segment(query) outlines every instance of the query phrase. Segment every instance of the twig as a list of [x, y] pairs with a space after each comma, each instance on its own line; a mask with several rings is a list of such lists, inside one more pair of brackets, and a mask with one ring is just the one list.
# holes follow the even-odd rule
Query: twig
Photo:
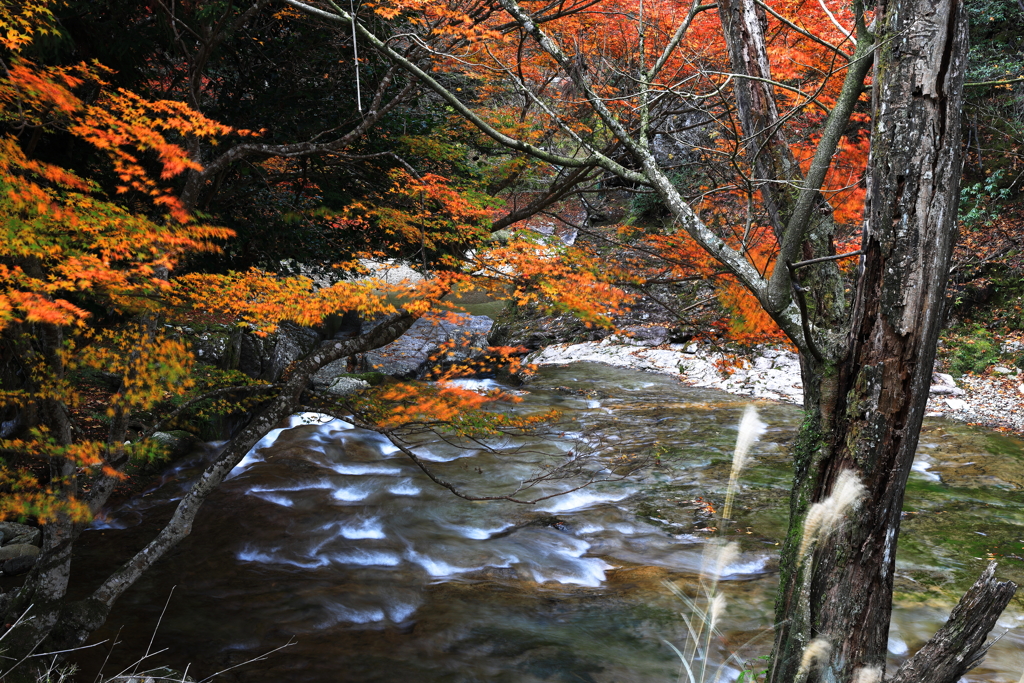
[[168, 607], [176, 586], [173, 586], [170, 591], [152, 634], [145, 653], [141, 659], [136, 664], [136, 668], [131, 675], [137, 674], [137, 667], [140, 662], [148, 657], [155, 639], [156, 634]]
[[253, 658], [219, 671], [201, 680], [199, 683], [205, 683], [218, 676], [229, 671], [251, 663], [265, 660], [270, 655], [298, 643], [292, 636], [288, 642], [283, 645]]

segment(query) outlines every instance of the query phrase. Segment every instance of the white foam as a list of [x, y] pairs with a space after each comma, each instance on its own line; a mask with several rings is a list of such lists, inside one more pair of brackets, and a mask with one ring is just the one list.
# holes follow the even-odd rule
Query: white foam
[[360, 486], [353, 486], [338, 488], [331, 496], [336, 500], [348, 502], [356, 502], [364, 500], [372, 493], [372, 488], [365, 485]]
[[588, 400], [587, 405], [588, 409], [596, 409], [601, 407], [601, 400]]
[[341, 475], [368, 475], [372, 474], [381, 475], [396, 475], [402, 473], [402, 469], [398, 467], [374, 464], [348, 463], [337, 463], [329, 465], [329, 468]]
[[[130, 525], [126, 522], [120, 519], [96, 516], [87, 528], [90, 530], [115, 530], [128, 528]], [[137, 520], [135, 524], [139, 523]]]
[[737, 576], [752, 575], [764, 573], [766, 567], [769, 559], [766, 555], [748, 561], [731, 564], [726, 567], [722, 572], [722, 578], [733, 576]]
[[[226, 475], [225, 479], [230, 479], [242, 473], [255, 464], [264, 460], [263, 456], [256, 453], [257, 449], [263, 448], [261, 440], [253, 449], [249, 451], [237, 465]], [[274, 432], [280, 433], [281, 430], [273, 430], [264, 437], [264, 440], [272, 435], [275, 440], [277, 436]], [[273, 441], [269, 442], [272, 446]]]
[[384, 611], [380, 608], [359, 610], [350, 608], [340, 605], [332, 605], [327, 608], [333, 618], [326, 622], [318, 624], [318, 628], [325, 628], [343, 621], [359, 624], [363, 624], [384, 621], [386, 617]]
[[404, 621], [414, 614], [418, 608], [418, 605], [412, 604], [395, 604], [387, 607], [388, 617], [394, 622], [399, 623]]
[[334, 484], [326, 479], [322, 479], [308, 484], [298, 484], [287, 486], [277, 486], [255, 485], [246, 492], [252, 494], [283, 492], [293, 492], [322, 489], [329, 489], [334, 488]]
[[589, 587], [600, 587], [605, 580], [607, 570], [614, 567], [598, 558], [581, 558], [569, 562], [569, 572], [557, 570], [541, 572], [539, 568], [531, 568], [531, 573], [537, 583], [544, 583], [550, 581], [566, 584], [577, 585]]
[[579, 490], [556, 497], [536, 508], [538, 510], [549, 512], [561, 512], [581, 509], [595, 505], [622, 500], [628, 496], [628, 492], [599, 493], [588, 490]]
[[392, 567], [401, 564], [401, 557], [395, 553], [384, 551], [376, 551], [357, 549], [333, 555], [329, 558], [336, 563], [364, 566], [387, 566]]
[[410, 480], [405, 480], [397, 484], [388, 487], [387, 491], [393, 495], [404, 496], [413, 496], [421, 493], [421, 489], [412, 484]]
[[467, 390], [482, 393], [496, 389], [500, 389], [502, 386], [492, 379], [456, 379], [447, 381], [444, 384], [455, 386]]
[[392, 443], [388, 442], [381, 445], [380, 450], [383, 456], [388, 456], [400, 451], [400, 449]]
[[294, 427], [304, 425], [312, 425], [325, 426], [330, 425], [335, 422], [352, 427], [348, 423], [338, 419], [333, 416], [315, 412], [303, 412], [289, 416], [289, 427]]
[[480, 528], [464, 526], [450, 525], [445, 525], [466, 538], [478, 540], [485, 540], [489, 538], [493, 535], [514, 526], [510, 523], [491, 528]]
[[902, 656], [908, 653], [908, 646], [904, 641], [897, 637], [890, 636], [888, 640], [888, 648], [889, 652], [896, 656]]
[[588, 534], [597, 533], [605, 530], [605, 527], [595, 524], [587, 523], [577, 527], [576, 532], [579, 534]]
[[472, 449], [458, 450], [453, 454], [441, 454], [435, 453], [429, 449], [424, 447], [420, 447], [415, 450], [416, 455], [422, 460], [430, 462], [448, 462], [459, 459], [472, 456], [477, 455], [478, 451]]
[[922, 475], [926, 478], [932, 481], [941, 481], [941, 477], [938, 473], [931, 471], [931, 463], [930, 459], [919, 455], [912, 464], [912, 471], [916, 472]]
[[284, 564], [294, 566], [305, 569], [313, 569], [327, 566], [328, 562], [325, 558], [317, 558], [311, 562], [305, 562], [277, 556], [273, 554], [274, 551], [269, 552], [257, 550], [249, 548], [245, 548], [236, 555], [238, 560], [248, 562], [255, 562], [267, 564]]
[[381, 539], [385, 538], [381, 521], [377, 518], [370, 518], [372, 519], [361, 520], [357, 523], [348, 524], [344, 524], [340, 526], [339, 532], [344, 538], [352, 540], [365, 539]]
[[434, 577], [443, 577], [472, 571], [482, 569], [482, 567], [459, 567], [448, 563], [442, 560], [436, 560], [427, 556], [410, 549], [406, 554], [407, 559], [419, 565], [429, 574]]
[[292, 507], [295, 503], [288, 497], [267, 492], [260, 492], [256, 493], [250, 492], [254, 496], [263, 500], [285, 507]]

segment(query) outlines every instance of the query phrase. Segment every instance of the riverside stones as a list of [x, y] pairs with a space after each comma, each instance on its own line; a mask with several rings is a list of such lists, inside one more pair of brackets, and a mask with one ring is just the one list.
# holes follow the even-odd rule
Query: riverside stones
[[[690, 386], [721, 389], [730, 393], [797, 404], [803, 403], [803, 394], [799, 359], [796, 353], [783, 348], [760, 346], [743, 353], [732, 353], [719, 348], [692, 342], [685, 344], [662, 344], [652, 349], [647, 339], [630, 339], [617, 334], [596, 342], [551, 345], [526, 357], [525, 364], [553, 365], [577, 362], [599, 362], [615, 366], [675, 375]], [[951, 375], [935, 372], [931, 389], [932, 396], [945, 399], [941, 406], [931, 406], [933, 411], [947, 410], [962, 411], [967, 404], [960, 398], [966, 394]]]
[[28, 571], [34, 564], [40, 552], [41, 538], [41, 532], [39, 528], [12, 522], [0, 522], [0, 573], [11, 577]]
[[794, 352], [766, 347], [755, 349], [752, 356], [724, 352], [714, 347], [695, 344], [664, 344], [654, 348], [628, 343], [621, 337], [613, 336], [598, 342], [555, 345], [528, 356], [525, 362], [540, 365], [587, 361], [675, 375], [691, 386], [722, 389], [731, 393], [792, 403], [801, 403], [803, 399], [799, 360]]

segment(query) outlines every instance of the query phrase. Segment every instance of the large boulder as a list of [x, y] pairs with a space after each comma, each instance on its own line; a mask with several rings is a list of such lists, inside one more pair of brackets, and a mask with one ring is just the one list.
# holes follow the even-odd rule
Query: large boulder
[[422, 377], [430, 367], [447, 363], [462, 362], [484, 357], [489, 347], [488, 336], [493, 324], [492, 319], [486, 316], [462, 316], [457, 323], [435, 318], [422, 318], [416, 321], [404, 335], [387, 346], [364, 354], [363, 361], [366, 370], [371, 370], [402, 379], [410, 379]]
[[27, 543], [35, 545], [41, 545], [41, 533], [39, 528], [23, 524], [12, 522], [0, 522], [0, 545], [8, 545], [14, 543]]
[[163, 432], [159, 431], [152, 434], [151, 439], [161, 446], [169, 459], [176, 459], [188, 453], [198, 445], [199, 441], [196, 437], [188, 432], [181, 430], [173, 430], [168, 432]]
[[0, 562], [4, 562], [15, 558], [27, 556], [30, 557], [35, 557], [39, 555], [41, 549], [37, 546], [29, 543], [14, 543], [0, 547]]
[[573, 315], [542, 315], [533, 307], [509, 307], [494, 324], [489, 335], [489, 341], [492, 346], [524, 347], [532, 351], [541, 349], [552, 344], [577, 343], [600, 340], [612, 334], [612, 330], [588, 326]]
[[188, 342], [199, 361], [225, 369], [236, 369], [254, 378], [274, 382], [278, 380], [288, 366], [314, 349], [321, 340], [321, 336], [316, 330], [286, 322], [281, 324], [275, 332], [261, 337], [244, 328], [226, 325], [213, 325], [200, 328], [181, 328], [181, 332]]
[[370, 384], [364, 380], [353, 377], [341, 376], [336, 378], [323, 390], [327, 393], [337, 396], [345, 396], [358, 393], [370, 387]]

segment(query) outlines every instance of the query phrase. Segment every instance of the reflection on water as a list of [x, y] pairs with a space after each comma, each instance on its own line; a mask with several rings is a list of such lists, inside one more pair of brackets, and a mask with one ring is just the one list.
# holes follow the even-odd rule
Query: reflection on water
[[[685, 642], [684, 606], [664, 587], [665, 580], [692, 592], [709, 530], [693, 501], [699, 496], [717, 505], [724, 493], [742, 398], [683, 387], [669, 378], [598, 366], [546, 368], [516, 410], [560, 409], [571, 423], [563, 434], [537, 445], [509, 439], [499, 453], [459, 450], [440, 442], [424, 443], [417, 451], [443, 477], [482, 496], [508, 492], [535, 472], [539, 461], [575, 449], [582, 438], [602, 445], [610, 456], [656, 452], [661, 461], [640, 476], [597, 485], [528, 507], [505, 502], [467, 502], [434, 485], [388, 441], [339, 421], [301, 414], [267, 435], [204, 506], [191, 535], [123, 597], [97, 641], [123, 631], [106, 673], [143, 652], [171, 587], [177, 586], [155, 641], [164, 651], [157, 662], [205, 676], [297, 638], [297, 644], [264, 661], [232, 671], [220, 679], [246, 681], [673, 681], [679, 664], [662, 640]], [[929, 424], [911, 483], [900, 561], [899, 598], [890, 644], [894, 664], [928, 638], [989, 555], [998, 552], [1013, 579], [1023, 565], [1005, 548], [1024, 546], [1021, 512], [1024, 475], [1019, 442], [943, 423]], [[778, 543], [784, 533], [789, 469], [785, 446], [794, 436], [799, 413], [791, 406], [763, 405], [762, 418], [770, 430], [754, 448], [732, 527], [721, 531], [741, 543], [742, 554], [724, 571], [728, 609], [712, 658], [739, 651], [722, 671], [734, 679], [741, 661], [768, 652]], [[111, 512], [86, 535], [76, 571], [98, 577], [148, 540], [219, 445], [168, 471], [153, 489]], [[1019, 630], [1006, 635], [971, 681], [1017, 681], [1021, 671]], [[91, 678], [106, 651], [81, 661]], [[463, 381], [465, 389], [488, 390], [493, 381]], [[1017, 627], [1020, 613], [1007, 613], [1000, 625]]]

